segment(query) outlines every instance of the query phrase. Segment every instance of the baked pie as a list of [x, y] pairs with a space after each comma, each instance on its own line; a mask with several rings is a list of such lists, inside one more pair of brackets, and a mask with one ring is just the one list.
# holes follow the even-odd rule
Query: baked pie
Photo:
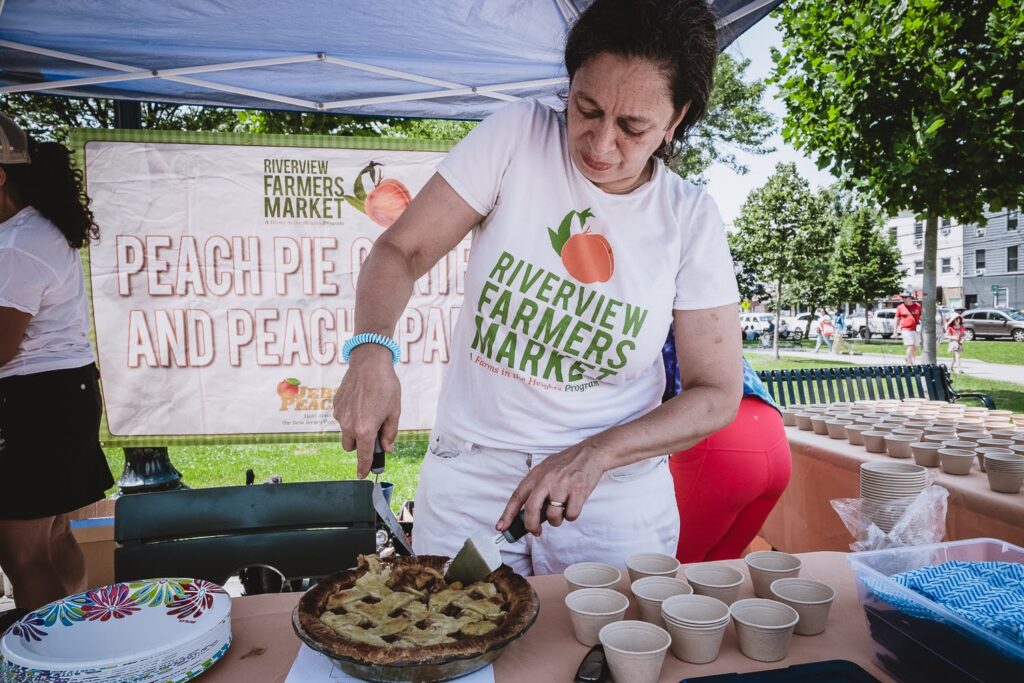
[[443, 572], [446, 558], [437, 556], [398, 557], [384, 560], [373, 555], [359, 557], [358, 566], [323, 580], [303, 597], [295, 614], [296, 630], [303, 639], [325, 654], [372, 664], [406, 664], [475, 656], [501, 646], [523, 633], [536, 617], [538, 606], [537, 596], [526, 581], [504, 565], [482, 581], [466, 586], [445, 583]]

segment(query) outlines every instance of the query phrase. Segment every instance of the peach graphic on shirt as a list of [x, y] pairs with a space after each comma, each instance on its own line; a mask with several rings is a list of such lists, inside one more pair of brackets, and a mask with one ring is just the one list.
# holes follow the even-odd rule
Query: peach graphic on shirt
[[[382, 165], [372, 160], [358, 175], [354, 185], [354, 197], [347, 195], [343, 198], [353, 206], [364, 213], [372, 220], [383, 228], [388, 228], [397, 220], [411, 202], [412, 196], [409, 190], [401, 181], [391, 178], [383, 178], [380, 169]], [[363, 175], [368, 175], [375, 187], [368, 193], [364, 190]]]
[[[563, 264], [570, 276], [582, 283], [607, 282], [614, 272], [614, 255], [610, 244], [604, 236], [590, 232], [590, 228], [586, 227], [586, 220], [594, 215], [589, 208], [582, 211], [571, 210], [563, 219], [557, 231], [547, 228], [553, 249], [560, 255]], [[574, 215], [579, 220], [580, 232], [572, 235], [570, 229]]]

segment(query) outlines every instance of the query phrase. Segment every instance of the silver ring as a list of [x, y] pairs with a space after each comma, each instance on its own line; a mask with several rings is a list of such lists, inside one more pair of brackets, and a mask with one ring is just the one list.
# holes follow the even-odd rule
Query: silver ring
[[559, 508], [563, 508], [567, 507], [565, 502], [561, 502], [549, 500], [547, 504], [551, 507]]

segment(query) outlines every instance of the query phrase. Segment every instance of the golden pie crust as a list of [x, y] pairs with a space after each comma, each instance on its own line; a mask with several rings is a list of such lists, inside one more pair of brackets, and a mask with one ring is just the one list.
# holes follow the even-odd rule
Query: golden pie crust
[[358, 566], [325, 578], [303, 596], [296, 611], [297, 629], [302, 637], [314, 641], [316, 648], [326, 654], [363, 663], [386, 665], [407, 665], [474, 657], [505, 644], [520, 635], [535, 619], [538, 609], [537, 595], [525, 580], [505, 564], [482, 581], [467, 587], [446, 585], [442, 574], [447, 557], [422, 556], [381, 559], [374, 556], [360, 556]]

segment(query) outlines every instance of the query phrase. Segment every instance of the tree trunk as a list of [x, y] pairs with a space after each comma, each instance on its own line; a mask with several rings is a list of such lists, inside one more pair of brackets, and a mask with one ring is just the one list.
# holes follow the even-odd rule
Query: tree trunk
[[924, 262], [921, 336], [923, 343], [923, 362], [930, 364], [936, 363], [936, 332], [935, 325], [936, 303], [936, 278], [938, 215], [932, 210], [927, 216], [926, 221], [924, 239]]
[[777, 282], [776, 311], [776, 319], [775, 330], [773, 336], [773, 346], [775, 358], [778, 361], [780, 357], [779, 343], [779, 339], [781, 320], [781, 309], [782, 287], [781, 278]]

